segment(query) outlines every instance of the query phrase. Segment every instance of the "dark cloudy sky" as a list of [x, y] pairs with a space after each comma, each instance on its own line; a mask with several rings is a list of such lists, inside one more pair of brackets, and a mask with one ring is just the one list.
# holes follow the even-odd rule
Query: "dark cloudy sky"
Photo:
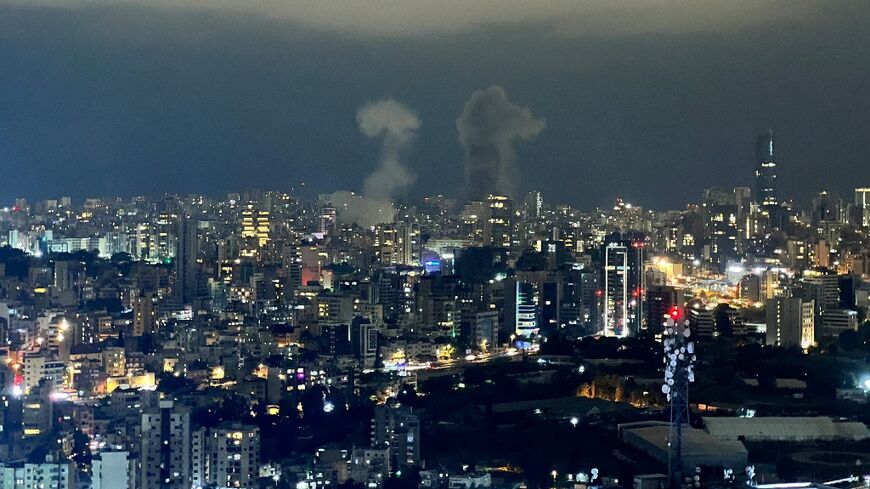
[[26, 197], [154, 194], [164, 192], [203, 192], [217, 195], [253, 187], [287, 189], [303, 180], [311, 193], [358, 188], [378, 164], [378, 144], [357, 129], [356, 110], [366, 102], [391, 97], [416, 111], [422, 123], [408, 164], [418, 176], [411, 193], [462, 195], [464, 174], [456, 121], [473, 90], [502, 85], [511, 101], [546, 120], [546, 127], [533, 141], [517, 143], [517, 190], [542, 189], [547, 199], [589, 208], [621, 197], [659, 209], [698, 199], [704, 186], [750, 184], [755, 135], [770, 126], [777, 130], [782, 194], [803, 201], [822, 188], [847, 194], [857, 185], [870, 186], [870, 2], [725, 0], [721, 2], [622, 1], [414, 0], [306, 1], [146, 0], [0, 0], [0, 201]]

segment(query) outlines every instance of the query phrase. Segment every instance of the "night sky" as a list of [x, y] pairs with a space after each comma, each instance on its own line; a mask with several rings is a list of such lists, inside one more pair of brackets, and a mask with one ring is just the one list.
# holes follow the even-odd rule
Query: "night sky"
[[0, 203], [20, 196], [35, 198], [201, 192], [217, 196], [251, 188], [288, 190], [304, 180], [308, 193], [357, 190], [378, 164], [379, 143], [359, 131], [355, 113], [369, 101], [391, 98], [414, 110], [422, 122], [406, 163], [418, 177], [406, 191], [410, 197], [439, 193], [461, 197], [466, 179], [456, 121], [474, 91], [500, 85], [510, 100], [546, 123], [533, 139], [516, 141], [515, 190], [542, 189], [545, 199], [591, 208], [619, 197], [659, 210], [698, 200], [704, 187], [752, 184], [754, 136], [770, 127], [776, 129], [781, 195], [803, 202], [820, 189], [839, 191], [849, 199], [854, 186], [870, 186], [870, 1], [824, 1], [622, 2], [414, 1], [304, 2], [268, 0], [243, 8], [228, 0], [31, 1], [0, 2]]

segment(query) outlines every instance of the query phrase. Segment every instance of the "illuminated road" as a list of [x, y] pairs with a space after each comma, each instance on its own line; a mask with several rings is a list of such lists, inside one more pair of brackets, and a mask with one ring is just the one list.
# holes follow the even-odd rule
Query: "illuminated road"
[[[429, 366], [416, 370], [418, 379], [450, 375], [461, 372], [464, 368], [475, 365], [484, 364], [500, 361], [523, 361], [524, 355], [519, 350], [513, 349], [482, 353], [473, 355], [462, 358], [445, 361], [441, 361]], [[536, 352], [528, 352], [526, 356], [534, 354]]]

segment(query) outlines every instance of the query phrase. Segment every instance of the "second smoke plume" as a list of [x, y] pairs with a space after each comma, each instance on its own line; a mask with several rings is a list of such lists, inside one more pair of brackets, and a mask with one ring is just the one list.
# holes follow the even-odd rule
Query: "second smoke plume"
[[502, 87], [494, 85], [482, 90], [475, 91], [465, 105], [462, 113], [456, 123], [459, 134], [459, 139], [465, 150], [465, 166], [467, 190], [469, 198], [478, 199], [494, 193], [511, 194], [513, 187], [511, 175], [514, 170], [515, 153], [513, 146], [514, 139], [533, 140], [545, 127], [544, 119], [535, 119], [528, 108], [519, 106], [510, 101]]

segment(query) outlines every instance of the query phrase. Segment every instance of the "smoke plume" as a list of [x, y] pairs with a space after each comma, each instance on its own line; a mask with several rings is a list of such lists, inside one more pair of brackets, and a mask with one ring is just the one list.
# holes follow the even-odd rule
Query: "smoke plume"
[[465, 105], [462, 113], [456, 123], [459, 134], [459, 139], [465, 150], [465, 167], [468, 196], [472, 198], [482, 198], [491, 193], [510, 194], [512, 190], [512, 174], [514, 170], [515, 154], [513, 144], [516, 139], [533, 140], [545, 127], [545, 119], [535, 119], [528, 108], [518, 106], [510, 101], [502, 87], [494, 85], [482, 90], [475, 91]]
[[327, 198], [336, 208], [339, 221], [343, 223], [354, 223], [366, 227], [385, 222], [392, 222], [396, 211], [392, 201], [416, 180], [416, 175], [403, 164], [403, 159], [410, 150], [421, 124], [416, 112], [391, 98], [365, 104], [357, 111], [356, 118], [360, 131], [371, 139], [382, 139], [378, 166], [364, 181], [362, 195], [346, 191], [340, 191], [329, 194]]
[[363, 227], [370, 227], [382, 223], [393, 221], [396, 211], [392, 203], [388, 200], [381, 200], [370, 198], [348, 191], [337, 191], [323, 196], [321, 200], [329, 202], [336, 208], [338, 221], [343, 224], [356, 224]]
[[366, 104], [358, 110], [356, 117], [359, 128], [369, 138], [382, 138], [381, 154], [378, 168], [364, 180], [363, 192], [366, 197], [379, 200], [390, 200], [413, 183], [416, 177], [412, 171], [403, 165], [401, 159], [407, 154], [421, 124], [415, 112], [395, 100], [388, 99]]

